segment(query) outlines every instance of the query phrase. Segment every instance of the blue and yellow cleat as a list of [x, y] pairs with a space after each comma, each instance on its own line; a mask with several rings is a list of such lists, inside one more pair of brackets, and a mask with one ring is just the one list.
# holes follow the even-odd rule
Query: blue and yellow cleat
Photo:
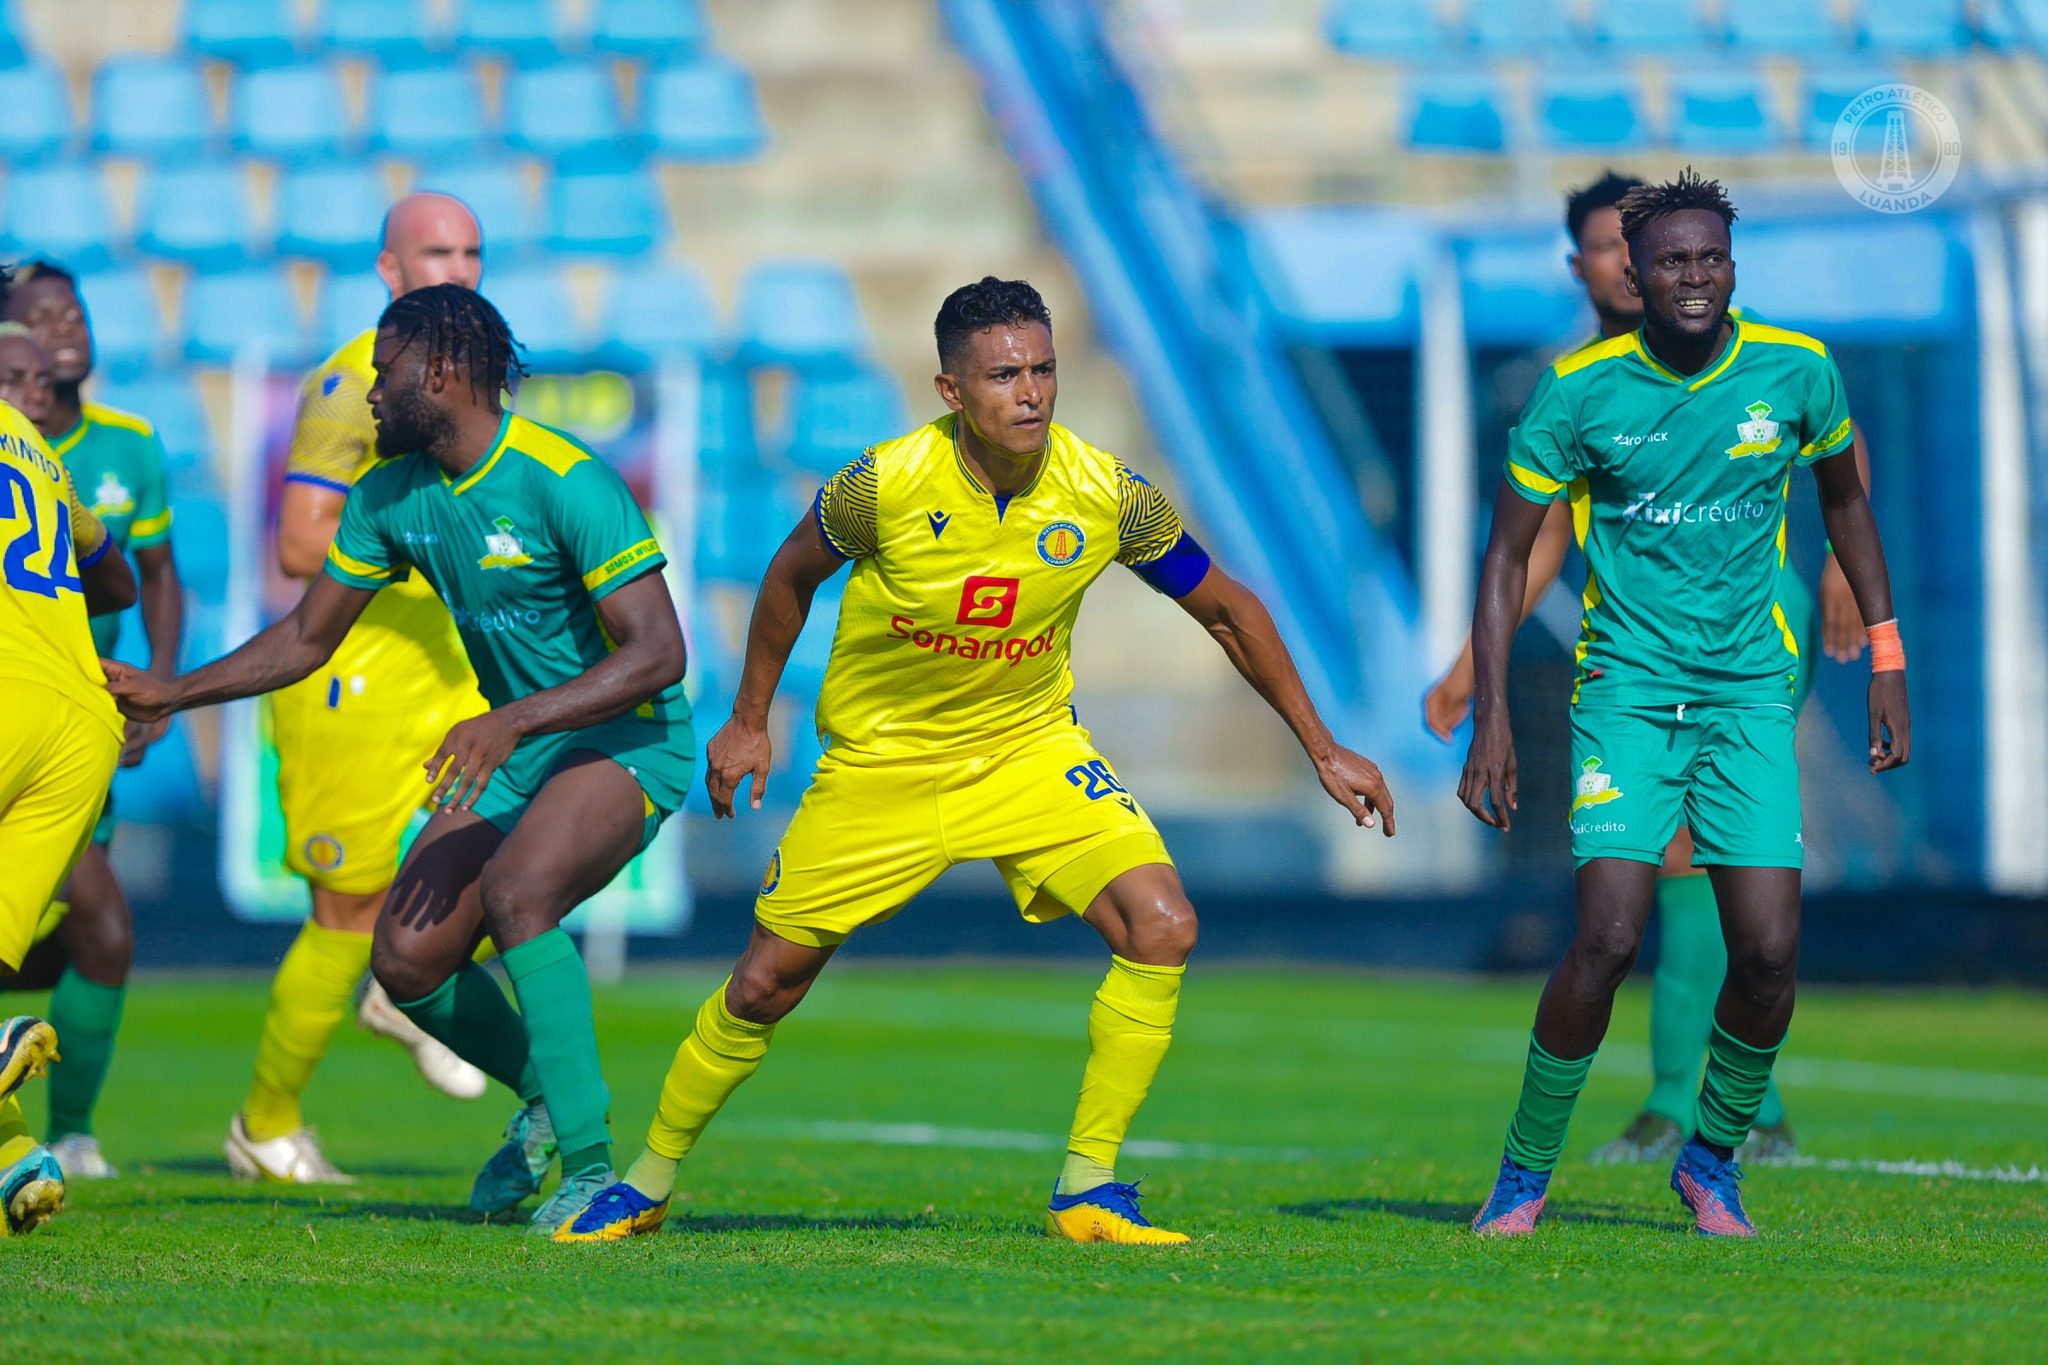
[[1112, 1181], [1072, 1195], [1060, 1195], [1057, 1184], [1048, 1209], [1047, 1234], [1079, 1243], [1101, 1242], [1142, 1245], [1178, 1245], [1190, 1242], [1188, 1235], [1157, 1228], [1140, 1214], [1138, 1182], [1125, 1183]]
[[12, 1095], [25, 1081], [42, 1075], [50, 1062], [59, 1059], [57, 1032], [48, 1022], [34, 1016], [17, 1016], [0, 1021], [0, 1100]]
[[62, 1210], [65, 1194], [64, 1173], [47, 1147], [39, 1145], [30, 1149], [23, 1157], [0, 1173], [0, 1210], [4, 1210], [4, 1219], [0, 1219], [0, 1235], [19, 1235], [31, 1232]]
[[1711, 1236], [1756, 1237], [1758, 1231], [1746, 1215], [1740, 1196], [1741, 1166], [1731, 1158], [1721, 1158], [1695, 1135], [1681, 1151], [1673, 1167], [1670, 1184], [1694, 1216], [1698, 1233]]
[[1504, 1154], [1494, 1188], [1486, 1203], [1475, 1217], [1472, 1226], [1475, 1233], [1483, 1236], [1532, 1234], [1545, 1205], [1550, 1172], [1538, 1172], [1522, 1167]]
[[620, 1240], [637, 1235], [654, 1233], [663, 1225], [670, 1200], [653, 1201], [629, 1184], [622, 1181], [607, 1186], [578, 1213], [553, 1231], [551, 1240], [558, 1242], [587, 1242]]

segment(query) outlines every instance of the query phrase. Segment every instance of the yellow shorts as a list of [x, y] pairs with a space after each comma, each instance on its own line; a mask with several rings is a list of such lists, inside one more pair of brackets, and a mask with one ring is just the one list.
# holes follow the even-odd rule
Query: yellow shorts
[[13, 971], [20, 965], [53, 898], [89, 841], [114, 773], [121, 740], [107, 724], [58, 691], [31, 682], [0, 677], [0, 783], [0, 859], [6, 874], [0, 877], [0, 970]]
[[449, 690], [435, 703], [399, 713], [351, 707], [341, 680], [322, 671], [269, 697], [271, 731], [279, 762], [279, 800], [286, 825], [286, 865], [313, 885], [343, 894], [372, 894], [386, 889], [396, 876], [402, 836], [431, 791], [424, 768], [452, 726], [489, 708], [475, 689]]
[[1009, 748], [983, 757], [928, 763], [865, 765], [824, 757], [764, 877], [755, 908], [759, 924], [782, 938], [810, 946], [838, 945], [857, 928], [886, 920], [955, 863], [993, 859], [1025, 920], [1041, 922], [1084, 911], [1114, 878], [1138, 866], [1172, 863], [1158, 831], [1079, 726], [1062, 721]]

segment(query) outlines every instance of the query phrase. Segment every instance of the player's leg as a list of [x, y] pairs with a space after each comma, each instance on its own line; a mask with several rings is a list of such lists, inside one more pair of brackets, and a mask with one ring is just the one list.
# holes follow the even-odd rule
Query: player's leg
[[371, 959], [371, 931], [384, 896], [380, 892], [351, 893], [312, 883], [312, 912], [282, 959], [273, 980], [249, 1090], [239, 1112], [243, 1131], [253, 1143], [266, 1143], [292, 1136], [305, 1127], [300, 1101], [344, 1017]]
[[131, 912], [100, 835], [112, 832], [95, 828], [95, 838], [70, 875], [65, 892], [70, 909], [55, 931], [70, 961], [51, 993], [50, 1020], [63, 1040], [64, 1056], [51, 1068], [49, 1144], [63, 1168], [72, 1178], [106, 1178], [117, 1174], [102, 1153], [92, 1128], [93, 1111], [109, 1066], [125, 1000], [125, 984], [134, 951]]

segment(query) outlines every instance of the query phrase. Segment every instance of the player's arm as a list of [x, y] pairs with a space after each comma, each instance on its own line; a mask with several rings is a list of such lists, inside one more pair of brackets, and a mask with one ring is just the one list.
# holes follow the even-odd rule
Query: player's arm
[[[150, 650], [149, 672], [163, 679], [176, 675], [181, 646], [184, 609], [182, 586], [170, 542], [171, 510], [168, 501], [161, 446], [152, 439], [152, 458], [144, 486], [139, 495], [137, 515], [130, 528], [132, 550], [139, 581], [140, 615]], [[168, 727], [168, 719], [150, 724], [128, 723], [119, 764], [127, 768], [140, 763], [148, 747], [163, 735]]]
[[[1858, 611], [1854, 595], [1831, 545], [1823, 561], [1818, 593], [1821, 611], [1823, 648], [1828, 657], [1843, 663], [1851, 663], [1861, 656], [1865, 643], [1865, 620]], [[1860, 426], [1852, 424], [1852, 449], [1858, 473], [1867, 492], [1873, 485], [1868, 449]]]
[[291, 578], [310, 579], [318, 574], [337, 531], [347, 491], [307, 480], [292, 478], [283, 483], [277, 529], [277, 557], [280, 570]]
[[1868, 692], [1869, 764], [1872, 773], [1903, 766], [1910, 757], [1910, 719], [1903, 650], [1899, 640], [1887, 566], [1877, 528], [1856, 463], [1838, 458], [1822, 458], [1812, 465], [1828, 537], [1863, 620], [1877, 622], [1867, 633], [1873, 648], [1873, 672]]
[[67, 468], [63, 473], [63, 489], [75, 561], [88, 614], [95, 615], [124, 610], [136, 601], [137, 592], [135, 581], [125, 556], [113, 547], [104, 525], [80, 500]]
[[1517, 492], [1513, 484], [1504, 478], [1497, 495], [1470, 636], [1474, 657], [1474, 732], [1458, 790], [1461, 801], [1483, 822], [1506, 831], [1518, 802], [1518, 770], [1507, 705], [1507, 668], [1514, 635], [1526, 596], [1531, 555], [1549, 508]]
[[[1520, 622], [1526, 622], [1559, 576], [1571, 539], [1571, 515], [1568, 503], [1561, 501], [1552, 504], [1542, 523], [1535, 546], [1531, 552]], [[1468, 632], [1457, 661], [1424, 698], [1425, 726], [1439, 739], [1450, 742], [1454, 729], [1469, 715], [1474, 685], [1473, 643]]]
[[368, 451], [367, 441], [370, 433], [367, 380], [346, 367], [336, 365], [315, 376], [303, 390], [295, 418], [277, 525], [277, 553], [280, 570], [290, 576], [308, 580], [319, 574], [338, 529], [349, 488]]

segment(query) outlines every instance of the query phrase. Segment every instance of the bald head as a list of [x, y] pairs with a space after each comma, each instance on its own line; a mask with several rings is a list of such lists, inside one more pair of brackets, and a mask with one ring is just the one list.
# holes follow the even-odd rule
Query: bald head
[[475, 290], [481, 274], [481, 232], [474, 215], [458, 200], [442, 193], [413, 193], [396, 202], [386, 216], [381, 250], [376, 270], [395, 298], [435, 284], [451, 283]]

